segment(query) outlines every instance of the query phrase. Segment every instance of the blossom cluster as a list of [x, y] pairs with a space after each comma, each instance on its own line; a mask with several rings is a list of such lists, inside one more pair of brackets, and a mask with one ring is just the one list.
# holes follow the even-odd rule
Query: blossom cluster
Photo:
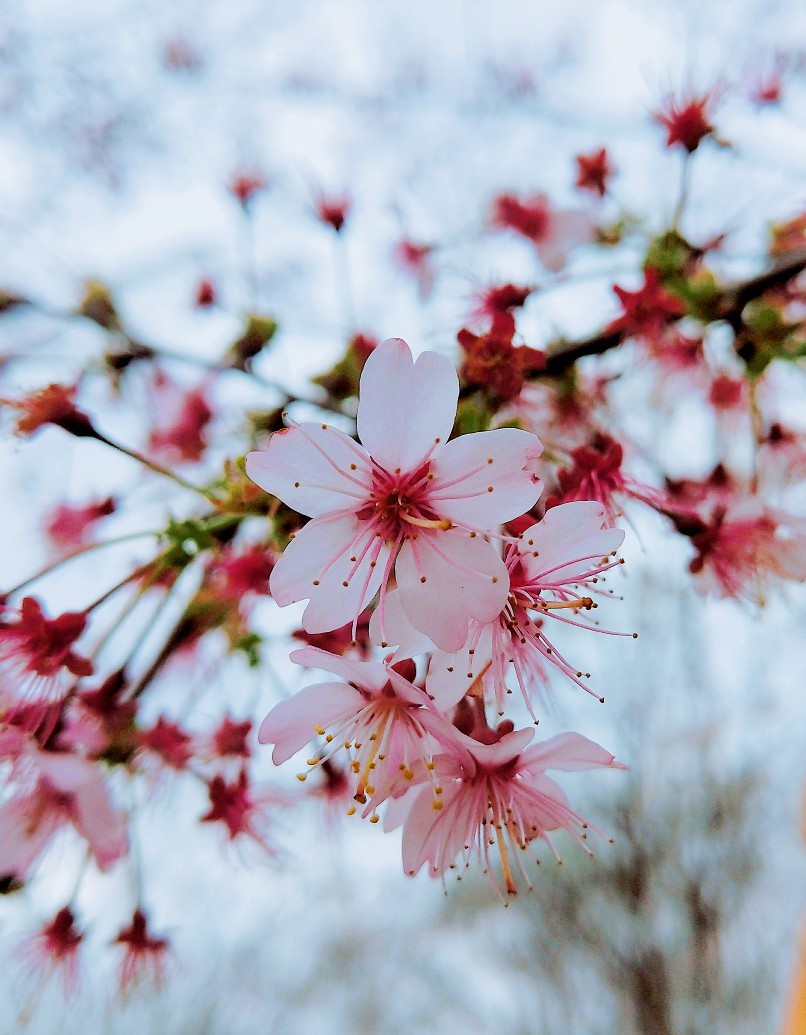
[[[7, 374], [19, 358], [0, 354], [3, 416], [17, 438], [70, 436], [84, 467], [101, 448], [172, 495], [145, 532], [131, 495], [119, 487], [78, 499], [53, 498], [40, 522], [47, 563], [15, 585], [0, 585], [0, 895], [12, 897], [58, 865], [74, 872], [74, 894], [27, 939], [25, 959], [52, 964], [72, 989], [89, 928], [81, 892], [86, 874], [130, 869], [134, 891], [119, 907], [112, 943], [123, 989], [162, 975], [170, 941], [153, 918], [131, 824], [167, 783], [182, 779], [198, 792], [192, 819], [238, 854], [281, 857], [278, 814], [313, 803], [329, 822], [346, 813], [402, 833], [402, 869], [442, 878], [476, 865], [507, 895], [531, 884], [534, 863], [569, 840], [591, 855], [591, 834], [608, 837], [575, 810], [549, 773], [625, 767], [605, 748], [574, 731], [538, 740], [535, 727], [563, 687], [603, 700], [584, 659], [587, 634], [635, 635], [599, 627], [597, 611], [622, 563], [622, 523], [645, 522], [685, 548], [680, 574], [705, 594], [761, 606], [785, 582], [806, 582], [806, 520], [796, 498], [806, 476], [806, 432], [785, 404], [806, 352], [806, 219], [801, 213], [774, 227], [760, 273], [737, 282], [724, 273], [724, 239], [682, 234], [680, 219], [647, 241], [612, 193], [619, 167], [608, 147], [595, 147], [575, 157], [577, 204], [556, 201], [541, 186], [519, 193], [502, 186], [479, 204], [478, 242], [526, 250], [534, 276], [484, 282], [453, 322], [456, 354], [412, 351], [397, 337], [381, 341], [350, 319], [336, 363], [295, 392], [277, 380], [276, 340], [293, 336], [267, 304], [245, 314], [212, 361], [182, 355], [135, 335], [113, 290], [95, 279], [62, 315], [20, 290], [0, 289], [0, 316], [51, 330], [53, 320], [84, 329], [98, 352], [74, 378], [22, 392]], [[542, 337], [528, 319], [550, 289], [562, 287], [579, 253], [623, 254], [641, 252], [634, 278], [603, 274], [612, 305], [596, 332], [582, 339]], [[728, 147], [716, 131], [716, 91], [668, 98], [654, 115], [670, 151], [689, 165], [707, 147]], [[414, 287], [418, 306], [437, 302], [450, 268], [448, 241], [420, 239], [406, 232], [388, 245], [401, 291]], [[356, 208], [350, 194], [320, 192], [305, 210], [312, 227], [336, 243], [336, 277], [345, 277]], [[697, 404], [715, 443], [707, 464], [683, 456], [672, 469], [662, 443], [682, 404]], [[243, 165], [222, 190], [247, 236], [253, 236], [273, 181], [262, 169]], [[277, 608], [283, 608], [295, 647], [262, 711], [236, 689], [258, 675], [272, 681]], [[186, 303], [198, 319], [230, 318], [227, 282], [204, 269], [188, 288]], [[56, 613], [42, 585], [68, 571], [69, 610]], [[131, 549], [127, 569], [110, 587], [99, 557]], [[297, 782], [261, 773], [262, 758], [284, 766], [303, 750]], [[237, 443], [223, 382], [254, 392], [239, 408]], [[130, 421], [104, 420], [102, 392]], [[637, 410], [659, 429], [654, 439], [632, 416]], [[183, 365], [204, 368], [193, 381], [177, 372]]]
[[[378, 596], [369, 626], [370, 639], [381, 649], [398, 648], [382, 661], [358, 661], [309, 646], [291, 654], [292, 662], [339, 676], [343, 682], [317, 683], [275, 706], [260, 726], [259, 741], [274, 744], [273, 761], [283, 763], [316, 736], [321, 742], [310, 768], [347, 751], [353, 800], [376, 823], [380, 804], [389, 803], [386, 826], [403, 823], [403, 865], [411, 875], [427, 863], [430, 874], [442, 876], [475, 849], [487, 868], [490, 845], [496, 844], [508, 893], [517, 891], [511, 854], [563, 827], [583, 845], [587, 823], [568, 806], [562, 792], [545, 774], [547, 769], [623, 768], [609, 752], [578, 734], [567, 734], [530, 746], [535, 731], [503, 718], [510, 665], [532, 718], [538, 689], [547, 685], [547, 668], [553, 666], [584, 687], [584, 682], [547, 636], [548, 618], [583, 625], [580, 616], [594, 607], [595, 585], [611, 565], [624, 535], [609, 525], [604, 507], [594, 502], [563, 503], [516, 535], [501, 533], [507, 523], [520, 521], [536, 503], [543, 487], [535, 466], [543, 448], [535, 434], [514, 428], [481, 431], [451, 440], [460, 383], [450, 360], [426, 351], [414, 362], [407, 343], [391, 338], [372, 351], [361, 376], [357, 424], [360, 444], [327, 424], [297, 424], [273, 434], [266, 450], [248, 454], [245, 470], [262, 488], [309, 518], [272, 569], [269, 588], [281, 606], [307, 599], [302, 628], [309, 634], [328, 633], [350, 622], [354, 640], [361, 612]], [[420, 685], [412, 658], [427, 654], [427, 670]], [[494, 704], [500, 722], [488, 724], [486, 703]]]

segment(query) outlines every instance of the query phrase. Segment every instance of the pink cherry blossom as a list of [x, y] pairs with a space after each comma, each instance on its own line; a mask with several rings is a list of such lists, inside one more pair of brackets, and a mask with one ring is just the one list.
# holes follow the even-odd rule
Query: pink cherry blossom
[[266, 451], [249, 453], [246, 467], [251, 478], [288, 505], [312, 518], [297, 534], [271, 572], [270, 589], [280, 606], [308, 599], [302, 623], [307, 632], [326, 632], [354, 621], [380, 588], [379, 618], [383, 634], [386, 585], [394, 568], [404, 610], [410, 621], [445, 649], [457, 649], [466, 641], [468, 619], [489, 620], [501, 610], [508, 592], [507, 572], [499, 553], [482, 535], [532, 507], [542, 488], [532, 466], [542, 448], [535, 435], [511, 428], [467, 435], [448, 443], [458, 399], [458, 377], [449, 359], [427, 351], [414, 363], [409, 347], [400, 339], [388, 339], [372, 352], [361, 375], [358, 433], [366, 449], [333, 426], [303, 423], [273, 434]]
[[136, 984], [145, 981], [158, 988], [162, 986], [170, 946], [167, 939], [156, 935], [150, 930], [148, 920], [142, 909], [138, 907], [133, 914], [130, 924], [123, 928], [114, 940], [114, 944], [125, 947], [118, 978], [122, 995], [127, 995]]
[[[491, 866], [491, 847], [498, 850], [505, 889], [511, 895], [517, 893], [516, 871], [531, 888], [521, 856], [531, 842], [542, 838], [560, 861], [548, 834], [561, 828], [567, 830], [575, 842], [592, 855], [586, 843], [589, 824], [568, 806], [564, 791], [544, 773], [548, 770], [579, 771], [599, 767], [625, 769], [611, 753], [578, 733], [564, 733], [529, 747], [534, 730], [524, 729], [498, 735], [488, 729], [487, 744], [456, 731], [461, 750], [436, 756], [434, 763], [440, 786], [420, 788], [410, 807], [403, 828], [403, 867], [410, 876], [426, 865], [431, 876], [443, 876], [461, 854], [466, 867], [474, 853], [487, 873]], [[603, 837], [602, 831], [589, 827]]]
[[69, 906], [65, 906], [21, 944], [18, 951], [19, 957], [26, 961], [32, 971], [40, 972], [44, 978], [60, 976], [62, 988], [66, 999], [78, 990], [79, 954], [84, 938], [84, 932], [77, 926], [74, 912]]
[[69, 823], [87, 843], [100, 870], [107, 870], [128, 851], [126, 814], [112, 806], [100, 764], [66, 754], [31, 749], [18, 760], [12, 783], [12, 793], [0, 807], [0, 828], [4, 832], [0, 844], [0, 874], [23, 878], [56, 832]]
[[512, 194], [502, 194], [494, 200], [491, 221], [496, 228], [509, 229], [527, 238], [534, 244], [541, 262], [549, 272], [558, 272], [565, 266], [570, 253], [576, 246], [594, 241], [595, 227], [590, 217], [584, 211], [576, 209], [558, 209], [553, 207], [545, 194], [538, 193], [525, 198], [519, 198]]
[[[450, 737], [448, 725], [431, 710], [428, 696], [389, 663], [365, 662], [343, 658], [309, 646], [293, 652], [290, 659], [296, 663], [329, 671], [347, 681], [312, 685], [274, 707], [261, 724], [258, 740], [262, 743], [274, 743], [273, 762], [280, 765], [317, 736], [325, 740], [324, 750], [309, 760], [309, 767], [316, 767], [343, 747], [351, 753], [350, 769], [355, 778], [353, 794], [356, 801], [364, 805], [372, 799], [364, 814], [369, 813], [386, 795], [388, 786], [400, 778], [411, 780], [417, 765], [430, 766], [434, 732]], [[408, 674], [414, 676], [413, 665], [408, 663]]]
[[[434, 651], [429, 667], [426, 689], [442, 711], [455, 705], [476, 683], [491, 686], [499, 712], [503, 713], [509, 666], [512, 662], [519, 687], [532, 716], [535, 691], [548, 683], [548, 666], [554, 666], [591, 694], [590, 688], [582, 681], [583, 673], [569, 663], [551, 642], [545, 628], [549, 619], [593, 629], [593, 624], [583, 625], [579, 614], [596, 608], [592, 595], [604, 571], [620, 562], [610, 560], [623, 541], [623, 532], [609, 527], [604, 507], [592, 501], [580, 501], [561, 505], [547, 512], [543, 520], [528, 527], [517, 542], [508, 546], [504, 559], [510, 574], [510, 592], [503, 608], [493, 620], [485, 623], [471, 621], [468, 642], [457, 652]], [[390, 595], [389, 614], [395, 642], [401, 643], [396, 656], [413, 655], [427, 649], [427, 641], [408, 625], [396, 599]]]
[[717, 506], [703, 528], [690, 538], [697, 552], [689, 567], [696, 578], [695, 583], [700, 592], [748, 600], [761, 604], [765, 601], [770, 576], [798, 582], [806, 581], [806, 517], [791, 515], [765, 505], [755, 498], [747, 498], [730, 507]]

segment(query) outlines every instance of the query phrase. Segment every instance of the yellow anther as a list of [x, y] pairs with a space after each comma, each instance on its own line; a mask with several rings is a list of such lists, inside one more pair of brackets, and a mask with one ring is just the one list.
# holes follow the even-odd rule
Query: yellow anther
[[374, 814], [369, 817], [370, 818], [370, 822], [374, 824], [378, 823], [380, 817], [376, 814]]
[[297, 775], [297, 779], [301, 782], [305, 782], [307, 779], [307, 774], [303, 773], [299, 773], [295, 775]]
[[320, 725], [315, 726], [315, 731], [318, 735], [323, 736], [325, 733], [325, 729]]
[[432, 801], [432, 808], [436, 811], [441, 811], [443, 808], [443, 802], [436, 799]]
[[350, 816], [354, 815], [357, 811], [355, 806], [351, 805], [347, 810], [347, 815]]

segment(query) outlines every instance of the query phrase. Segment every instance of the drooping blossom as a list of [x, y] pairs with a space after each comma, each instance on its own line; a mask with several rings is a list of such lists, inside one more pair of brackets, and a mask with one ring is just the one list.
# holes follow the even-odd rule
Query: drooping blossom
[[249, 840], [260, 847], [267, 855], [274, 855], [275, 851], [269, 838], [271, 814], [275, 807], [289, 803], [287, 797], [270, 790], [258, 791], [253, 787], [246, 770], [243, 766], [235, 778], [229, 779], [218, 773], [208, 783], [209, 810], [199, 819], [201, 823], [220, 824], [229, 842]]
[[435, 756], [434, 763], [440, 794], [430, 785], [419, 790], [410, 807], [403, 826], [403, 868], [411, 876], [426, 865], [431, 876], [443, 876], [460, 859], [466, 868], [474, 855], [498, 887], [492, 872], [493, 850], [498, 854], [505, 892], [517, 894], [519, 877], [529, 888], [532, 885], [523, 861], [529, 844], [543, 839], [559, 862], [560, 858], [549, 834], [563, 828], [588, 855], [593, 854], [586, 842], [589, 829], [610, 840], [569, 807], [565, 793], [545, 772], [550, 769], [571, 772], [597, 768], [626, 769], [611, 753], [578, 733], [564, 733], [529, 747], [535, 731], [528, 729], [513, 731], [511, 723], [504, 723], [498, 731], [484, 730], [484, 742], [456, 731], [457, 749]]
[[765, 505], [755, 498], [744, 498], [731, 507], [717, 506], [705, 523], [705, 527], [690, 537], [697, 552], [689, 565], [699, 591], [761, 604], [765, 602], [771, 577], [798, 582], [806, 581], [806, 518], [792, 515]]
[[536, 288], [532, 286], [524, 286], [511, 283], [494, 284], [484, 289], [479, 293], [477, 303], [472, 316], [478, 320], [489, 320], [492, 327], [503, 330], [504, 325], [511, 326], [511, 333], [515, 331], [515, 320], [512, 311], [523, 307], [529, 297], [535, 292]]
[[487, 619], [500, 612], [508, 591], [507, 572], [499, 555], [482, 534], [532, 507], [542, 488], [532, 466], [542, 448], [535, 435], [512, 428], [467, 435], [448, 443], [456, 409], [459, 382], [452, 363], [433, 353], [423, 353], [415, 364], [407, 344], [399, 339], [389, 339], [372, 352], [362, 372], [357, 425], [364, 448], [338, 429], [324, 424], [301, 424], [273, 434], [266, 451], [249, 453], [246, 462], [249, 477], [289, 506], [313, 518], [296, 535], [274, 567], [269, 584], [274, 597], [281, 606], [308, 598], [302, 626], [309, 632], [327, 632], [357, 618], [379, 589], [381, 631], [387, 584], [393, 570], [409, 620], [445, 649], [456, 649], [466, 640], [468, 618]]
[[217, 291], [214, 282], [209, 278], [203, 278], [197, 283], [194, 300], [194, 303], [197, 308], [209, 308], [215, 305], [217, 301]]
[[575, 500], [595, 500], [603, 506], [612, 525], [622, 512], [618, 497], [625, 497], [637, 499], [659, 510], [663, 510], [668, 507], [668, 499], [662, 491], [640, 483], [621, 469], [624, 457], [622, 445], [605, 434], [598, 434], [587, 444], [571, 451], [572, 467], [560, 469], [557, 473], [557, 489], [546, 501], [547, 509]]
[[136, 732], [134, 722], [137, 710], [137, 702], [124, 697], [128, 686], [122, 669], [110, 674], [99, 686], [79, 689], [71, 698], [61, 716], [61, 726], [58, 733], [57, 745], [60, 749], [95, 758], [105, 755], [117, 758], [128, 759], [134, 752], [136, 745]]
[[130, 992], [134, 986], [142, 982], [148, 983], [157, 988], [162, 987], [170, 946], [167, 938], [154, 935], [149, 928], [148, 920], [142, 909], [138, 907], [134, 912], [130, 924], [123, 928], [112, 942], [124, 948], [119, 973], [119, 988], [124, 996]]
[[178, 771], [186, 769], [194, 754], [194, 742], [192, 736], [177, 723], [161, 715], [153, 725], [138, 732], [136, 738], [140, 751], [159, 760], [162, 765]]
[[52, 544], [60, 550], [67, 550], [79, 547], [90, 541], [96, 524], [105, 517], [113, 514], [116, 508], [116, 500], [110, 496], [103, 500], [82, 505], [59, 504], [47, 515], [44, 527], [46, 535]]
[[329, 226], [339, 234], [342, 230], [351, 210], [352, 202], [348, 195], [332, 196], [320, 195], [316, 201], [315, 209], [317, 217], [322, 223]]
[[625, 338], [634, 337], [645, 340], [651, 344], [657, 344], [663, 332], [672, 321], [684, 313], [685, 305], [681, 299], [667, 290], [661, 283], [658, 269], [649, 265], [644, 271], [644, 283], [636, 291], [630, 291], [615, 284], [613, 290], [622, 305], [623, 312], [618, 318], [610, 323], [606, 329], [607, 333], [619, 333]]
[[577, 155], [575, 159], [577, 167], [577, 177], [574, 185], [579, 189], [588, 191], [602, 197], [606, 194], [609, 182], [614, 173], [614, 169], [609, 160], [606, 148], [603, 147], [591, 153]]
[[53, 384], [30, 394], [21, 400], [0, 399], [0, 403], [16, 409], [20, 414], [16, 423], [16, 432], [23, 436], [30, 436], [47, 425], [57, 426], [77, 437], [94, 437], [95, 431], [89, 417], [76, 406], [75, 399], [78, 389], [77, 385], [68, 386]]
[[207, 448], [207, 430], [214, 414], [207, 397], [206, 387], [202, 386], [187, 390], [170, 379], [161, 371], [154, 377], [152, 406], [153, 424], [148, 438], [147, 449], [150, 455], [168, 462], [193, 463], [199, 461]]
[[244, 210], [248, 211], [253, 201], [261, 192], [265, 191], [268, 185], [268, 181], [263, 173], [257, 170], [248, 170], [244, 169], [234, 174], [229, 183], [228, 188], [232, 196], [240, 203]]
[[63, 993], [67, 997], [75, 993], [78, 987], [79, 954], [84, 938], [84, 932], [77, 926], [75, 914], [69, 906], [65, 906], [20, 945], [18, 955], [28, 963], [32, 970], [40, 972], [47, 977], [60, 976]]
[[[520, 691], [533, 718], [535, 694], [548, 685], [548, 665], [556, 668], [588, 692], [593, 693], [583, 681], [585, 674], [566, 660], [546, 633], [550, 619], [594, 630], [594, 624], [582, 622], [580, 615], [596, 608], [595, 597], [604, 572], [620, 562], [612, 560], [623, 539], [622, 531], [610, 527], [602, 505], [589, 501], [564, 504], [546, 512], [544, 519], [527, 527], [516, 542], [507, 546], [504, 560], [510, 574], [510, 592], [501, 613], [488, 623], [471, 622], [468, 641], [456, 652], [433, 651], [425, 687], [441, 711], [451, 708], [466, 695], [490, 686], [499, 712], [503, 714], [509, 667], [512, 663]], [[401, 642], [403, 653], [417, 653], [426, 647], [409, 629], [394, 597], [390, 597], [390, 625], [395, 642]]]
[[41, 751], [31, 746], [15, 767], [11, 783], [10, 794], [0, 807], [0, 830], [4, 831], [0, 844], [0, 874], [23, 878], [57, 831], [70, 824], [86, 842], [99, 868], [106, 871], [128, 851], [127, 815], [113, 806], [110, 800], [102, 768], [99, 764], [65, 753]]
[[559, 272], [565, 265], [571, 251], [580, 244], [590, 243], [595, 238], [595, 227], [589, 216], [583, 210], [554, 208], [545, 194], [539, 193], [523, 198], [505, 192], [494, 200], [491, 220], [493, 227], [512, 230], [533, 242], [543, 267], [552, 272]]
[[433, 288], [435, 276], [432, 260], [434, 249], [433, 245], [414, 241], [408, 238], [403, 238], [394, 246], [393, 257], [400, 268], [414, 277], [417, 283], [421, 300], [427, 299]]
[[311, 647], [293, 651], [290, 659], [298, 664], [331, 672], [346, 681], [312, 685], [274, 706], [261, 725], [257, 739], [264, 744], [274, 744], [272, 759], [279, 766], [316, 737], [324, 739], [323, 748], [308, 761], [313, 770], [342, 749], [349, 752], [352, 789], [356, 801], [366, 806], [365, 815], [385, 798], [391, 784], [402, 776], [410, 780], [417, 765], [429, 765], [434, 743], [431, 735], [447, 726], [431, 709], [429, 697], [406, 676], [414, 676], [414, 663], [404, 662], [396, 667], [389, 663], [358, 661], [339, 657]]
[[253, 544], [239, 549], [226, 549], [215, 560], [210, 570], [211, 581], [217, 592], [228, 599], [239, 600], [250, 594], [268, 595], [268, 582], [274, 562], [273, 552], [260, 544]]
[[52, 619], [47, 618], [39, 602], [34, 597], [24, 597], [18, 613], [0, 613], [0, 672], [4, 677], [0, 686], [0, 714], [25, 701], [45, 706], [61, 698], [72, 677], [89, 676], [93, 670], [92, 663], [72, 649], [86, 628], [87, 616], [85, 612], [69, 612]]

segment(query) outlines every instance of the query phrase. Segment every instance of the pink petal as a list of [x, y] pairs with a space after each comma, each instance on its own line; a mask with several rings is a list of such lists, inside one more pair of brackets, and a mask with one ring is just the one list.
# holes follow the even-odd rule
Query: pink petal
[[543, 519], [525, 531], [518, 545], [518, 550], [522, 557], [522, 564], [530, 580], [538, 581], [541, 575], [548, 572], [547, 581], [559, 582], [590, 571], [598, 561], [619, 549], [625, 534], [619, 529], [607, 527], [607, 516], [603, 507], [595, 501], [576, 501], [559, 505], [547, 511]]
[[357, 425], [359, 437], [375, 461], [388, 471], [416, 469], [436, 442], [447, 442], [455, 418], [459, 387], [457, 373], [449, 359], [432, 352], [425, 352], [413, 363], [410, 349], [402, 339], [390, 338], [379, 345], [371, 354], [361, 376]]
[[462, 743], [473, 756], [481, 767], [489, 769], [497, 768], [512, 761], [522, 754], [534, 735], [534, 728], [524, 728], [504, 735], [497, 743], [489, 744], [483, 744], [457, 731], [457, 735]]
[[439, 449], [432, 460], [431, 469], [434, 476], [428, 496], [437, 514], [477, 529], [488, 529], [525, 513], [536, 503], [543, 485], [531, 469], [543, 448], [537, 437], [526, 431], [509, 428], [463, 435]]
[[392, 657], [393, 660], [412, 658], [433, 649], [433, 644], [427, 635], [415, 629], [409, 621], [402, 607], [399, 590], [391, 590], [385, 594], [382, 623], [380, 606], [374, 610], [370, 619], [369, 631], [372, 642], [383, 647], [392, 644], [398, 646]]
[[551, 272], [559, 272], [565, 265], [570, 251], [576, 246], [593, 240], [595, 228], [589, 216], [581, 210], [561, 210], [552, 212], [548, 236], [536, 244], [538, 254], [543, 265]]
[[332, 724], [342, 722], [359, 711], [365, 705], [365, 700], [357, 690], [347, 684], [334, 682], [314, 685], [303, 689], [292, 698], [280, 702], [268, 714], [259, 728], [258, 739], [261, 744], [275, 744], [272, 756], [273, 761], [277, 766], [289, 759], [317, 735], [317, 727], [325, 729]]
[[455, 651], [463, 646], [468, 637], [468, 619], [473, 618], [482, 623], [491, 621], [498, 616], [505, 605], [509, 590], [509, 576], [501, 558], [493, 547], [480, 536], [457, 528], [451, 530], [416, 533], [404, 542], [396, 562], [396, 575], [403, 608], [411, 624], [420, 631], [427, 634], [440, 650]]
[[250, 478], [266, 491], [276, 496], [299, 513], [315, 517], [345, 507], [358, 509], [369, 495], [372, 482], [371, 466], [366, 452], [343, 432], [329, 425], [306, 423], [276, 432], [271, 436], [266, 450], [249, 453], [246, 458], [246, 471]]
[[22, 880], [38, 856], [43, 851], [49, 840], [62, 823], [62, 819], [55, 809], [46, 807], [42, 810], [38, 791], [36, 791], [29, 795], [10, 799], [0, 806], [0, 829], [2, 833], [0, 840], [0, 876], [14, 876]]
[[59, 792], [73, 797], [73, 807], [71, 817], [78, 833], [86, 839], [100, 869], [105, 870], [128, 852], [127, 816], [124, 812], [114, 809], [110, 800], [102, 769], [97, 763], [65, 753], [36, 752], [36, 761], [44, 780]]
[[426, 686], [428, 693], [433, 697], [435, 706], [441, 711], [445, 711], [457, 704], [476, 680], [488, 668], [492, 654], [492, 623], [484, 625], [479, 635], [476, 623], [470, 622], [471, 635], [468, 642], [474, 644], [474, 652], [471, 656], [466, 644], [457, 652], [434, 651], [429, 665]]
[[362, 611], [379, 589], [390, 547], [379, 540], [373, 540], [373, 533], [367, 524], [349, 513], [332, 518], [327, 516], [313, 519], [298, 532], [272, 570], [269, 585], [274, 598], [281, 607], [303, 599], [310, 599], [303, 618], [304, 629], [309, 632], [324, 632], [342, 627]]
[[104, 871], [127, 854], [129, 845], [128, 838], [128, 825], [126, 813], [113, 808], [102, 776], [100, 772], [76, 794], [76, 813], [74, 820], [76, 829], [88, 842], [99, 868]]
[[600, 767], [627, 769], [625, 765], [615, 760], [615, 756], [596, 743], [576, 732], [566, 732], [550, 738], [527, 749], [523, 754], [522, 763], [534, 772], [541, 772], [547, 769], [570, 771], [580, 771]]
[[365, 662], [342, 657], [312, 646], [294, 650], [290, 655], [290, 660], [296, 664], [309, 668], [316, 668], [336, 675], [348, 682], [376, 694], [382, 690], [388, 681], [388, 675], [385, 666], [379, 662]]
[[461, 783], [449, 783], [444, 788], [441, 798], [443, 808], [438, 811], [433, 808], [434, 793], [431, 787], [424, 788], [414, 801], [404, 825], [402, 843], [404, 871], [408, 874], [416, 873], [427, 861], [432, 875], [443, 874], [465, 845], [475, 837], [477, 821], [470, 811], [469, 796]]

